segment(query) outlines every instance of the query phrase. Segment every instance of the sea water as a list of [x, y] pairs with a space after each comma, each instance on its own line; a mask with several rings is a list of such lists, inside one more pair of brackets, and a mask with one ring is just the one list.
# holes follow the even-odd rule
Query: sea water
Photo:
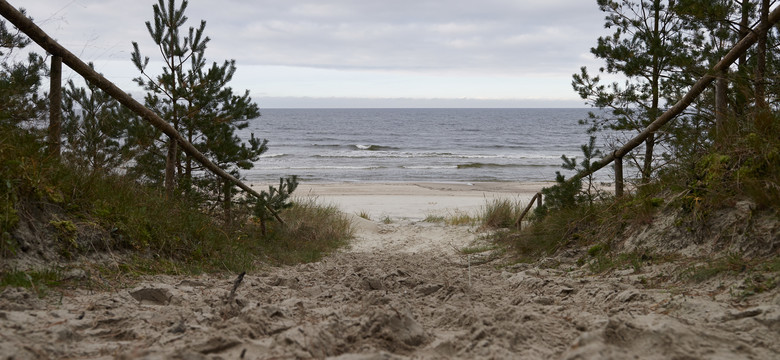
[[[528, 181], [554, 181], [556, 171], [561, 171], [561, 154], [582, 159], [581, 147], [589, 138], [579, 120], [587, 118], [590, 109], [267, 109], [238, 135], [247, 139], [252, 132], [257, 137], [267, 139], [269, 148], [250, 170], [242, 170], [242, 177], [251, 182], [277, 181], [282, 176], [296, 175], [304, 182], [395, 182], [414, 181], [437, 182]], [[607, 181], [612, 171], [601, 171], [598, 177]]]

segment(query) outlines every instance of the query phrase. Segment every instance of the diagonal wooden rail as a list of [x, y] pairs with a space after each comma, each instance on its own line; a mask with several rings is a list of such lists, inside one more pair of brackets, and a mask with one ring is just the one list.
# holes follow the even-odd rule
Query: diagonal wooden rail
[[520, 215], [516, 221], [515, 225], [517, 230], [521, 230], [522, 228], [522, 221], [523, 219], [531, 209], [535, 202], [537, 203], [537, 207], [541, 206], [543, 201], [541, 193], [536, 193], [532, 198], [524, 210]]
[[692, 86], [690, 90], [674, 105], [656, 119], [643, 131], [611, 154], [592, 164], [590, 170], [580, 172], [568, 180], [570, 182], [578, 180], [599, 170], [617, 159], [621, 158], [644, 142], [649, 135], [655, 132], [682, 112], [717, 78], [717, 74], [729, 67], [758, 40], [759, 35], [765, 32], [780, 20], [780, 5], [769, 14], [766, 22], [761, 22], [741, 40], [731, 48], [729, 52], [714, 66]]
[[[758, 40], [760, 34], [765, 33], [780, 20], [780, 5], [771, 12], [766, 20], [760, 23], [741, 40], [731, 48], [727, 54], [692, 86], [690, 90], [675, 104], [651, 123], [642, 132], [612, 153], [596, 162], [586, 171], [580, 171], [566, 182], [577, 181], [599, 170], [613, 162], [616, 164], [616, 194], [622, 194], [622, 158], [645, 141], [647, 137], [680, 114], [716, 79], [718, 74], [729, 67]], [[528, 211], [524, 211], [516, 221], [516, 225], [519, 229], [521, 222]]]
[[[199, 151], [169, 124], [158, 115], [134, 99], [110, 81], [94, 70], [72, 53], [47, 35], [44, 31], [5, 0], [0, 0], [0, 14], [45, 50], [54, 56], [61, 57], [63, 63], [82, 76], [88, 81], [107, 93], [128, 108], [162, 131], [181, 146], [182, 150], [191, 156], [216, 175], [234, 184], [248, 193], [260, 199], [262, 195], [212, 162]], [[272, 208], [266, 207], [280, 223], [285, 223]]]

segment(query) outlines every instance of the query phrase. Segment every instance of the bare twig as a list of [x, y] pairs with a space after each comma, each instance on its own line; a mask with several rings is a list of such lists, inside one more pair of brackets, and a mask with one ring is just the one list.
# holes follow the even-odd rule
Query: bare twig
[[242, 282], [246, 272], [241, 272], [243, 273], [239, 274], [235, 281], [232, 289], [229, 295], [228, 299], [233, 299], [238, 288]]

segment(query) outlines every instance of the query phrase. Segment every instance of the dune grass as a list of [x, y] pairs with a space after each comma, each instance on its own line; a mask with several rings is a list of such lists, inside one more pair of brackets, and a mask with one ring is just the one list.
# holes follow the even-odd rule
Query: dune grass
[[284, 226], [274, 222], [270, 237], [260, 241], [260, 247], [267, 258], [271, 259], [272, 263], [291, 264], [317, 261], [330, 252], [346, 245], [353, 235], [353, 230], [349, 218], [333, 205], [322, 205], [310, 198], [297, 199], [291, 208], [286, 210], [282, 215], [285, 222]]
[[35, 270], [31, 271], [11, 270], [0, 273], [0, 289], [7, 287], [18, 287], [31, 289], [38, 297], [43, 297], [48, 293], [49, 289], [59, 287], [62, 281], [62, 275], [57, 269], [46, 269], [41, 271]]
[[510, 228], [514, 226], [516, 221], [523, 209], [523, 205], [520, 201], [503, 198], [501, 199], [494, 199], [486, 203], [486, 204], [481, 210], [481, 214], [479, 217], [483, 226], [487, 228]]
[[[28, 132], [13, 128], [4, 129], [0, 141], [0, 216], [0, 258], [10, 258], [22, 255], [16, 229], [22, 222], [41, 230], [40, 236], [66, 261], [87, 261], [92, 253], [107, 252], [122, 259], [119, 264], [100, 268], [105, 272], [119, 272], [132, 275], [167, 273], [178, 274], [227, 271], [232, 272], [250, 271], [261, 264], [288, 264], [318, 260], [324, 254], [344, 245], [352, 236], [351, 224], [337, 208], [297, 200], [292, 207], [281, 212], [286, 226], [272, 222], [269, 236], [262, 237], [259, 225], [250, 215], [248, 210], [235, 209], [236, 219], [229, 224], [185, 197], [166, 199], [161, 189], [142, 184], [120, 175], [77, 169], [48, 156], [39, 138]], [[48, 269], [24, 270], [0, 268], [0, 286], [12, 286], [25, 283], [24, 279], [39, 274], [47, 273]], [[57, 261], [51, 265], [54, 272]]]

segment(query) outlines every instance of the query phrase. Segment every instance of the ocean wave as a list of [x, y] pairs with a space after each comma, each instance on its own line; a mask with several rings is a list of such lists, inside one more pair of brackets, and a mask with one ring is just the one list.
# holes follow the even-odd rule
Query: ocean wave
[[283, 157], [290, 156], [289, 154], [281, 153], [275, 153], [273, 154], [264, 154], [259, 157], [262, 158], [278, 158]]
[[437, 169], [455, 169], [458, 167], [455, 165], [404, 165], [400, 168], [407, 169], [419, 170], [432, 169], [430, 170]]
[[506, 164], [484, 163], [478, 163], [474, 163], [462, 164], [457, 165], [458, 169], [481, 168], [500, 168], [519, 167], [523, 167], [523, 165], [515, 164]]
[[338, 148], [342, 147], [342, 145], [336, 144], [319, 144], [315, 143], [310, 145], [313, 147], [321, 147], [334, 148]]
[[332, 166], [265, 166], [256, 168], [256, 170], [261, 170], [266, 171], [271, 170], [275, 171], [284, 170], [372, 170], [383, 169], [387, 167], [381, 166], [375, 166], [371, 165], [361, 166], [350, 166], [334, 165]]
[[359, 152], [345, 152], [325, 154], [319, 154], [309, 155], [313, 158], [326, 159], [341, 159], [345, 158], [354, 159], [372, 159], [395, 158], [408, 158], [431, 157], [438, 157], [433, 155], [429, 156], [423, 156], [419, 154], [400, 152], [370, 151], [361, 151]]
[[328, 158], [350, 158], [354, 159], [369, 158], [431, 158], [454, 159], [499, 159], [522, 160], [559, 160], [561, 156], [526, 154], [499, 154], [493, 155], [471, 154], [438, 153], [434, 152], [409, 152], [387, 151], [360, 151], [358, 152], [339, 152], [309, 155], [310, 157], [327, 159]]
[[508, 154], [482, 155], [474, 154], [476, 155], [466, 154], [455, 154], [450, 157], [456, 158], [471, 159], [503, 159], [526, 160], [545, 160], [560, 159], [560, 155], [556, 156], [549, 155], [533, 154]]
[[357, 144], [352, 146], [352, 148], [356, 150], [373, 151], [383, 151], [400, 150], [400, 148], [387, 146], [368, 144], [370, 145], [362, 144]]
[[554, 167], [558, 167], [561, 165], [555, 164], [556, 165], [548, 164], [527, 164], [523, 163], [503, 164], [489, 163], [485, 163], [473, 162], [475, 163], [460, 164], [455, 167], [458, 169], [468, 169], [491, 168], [539, 168]]

